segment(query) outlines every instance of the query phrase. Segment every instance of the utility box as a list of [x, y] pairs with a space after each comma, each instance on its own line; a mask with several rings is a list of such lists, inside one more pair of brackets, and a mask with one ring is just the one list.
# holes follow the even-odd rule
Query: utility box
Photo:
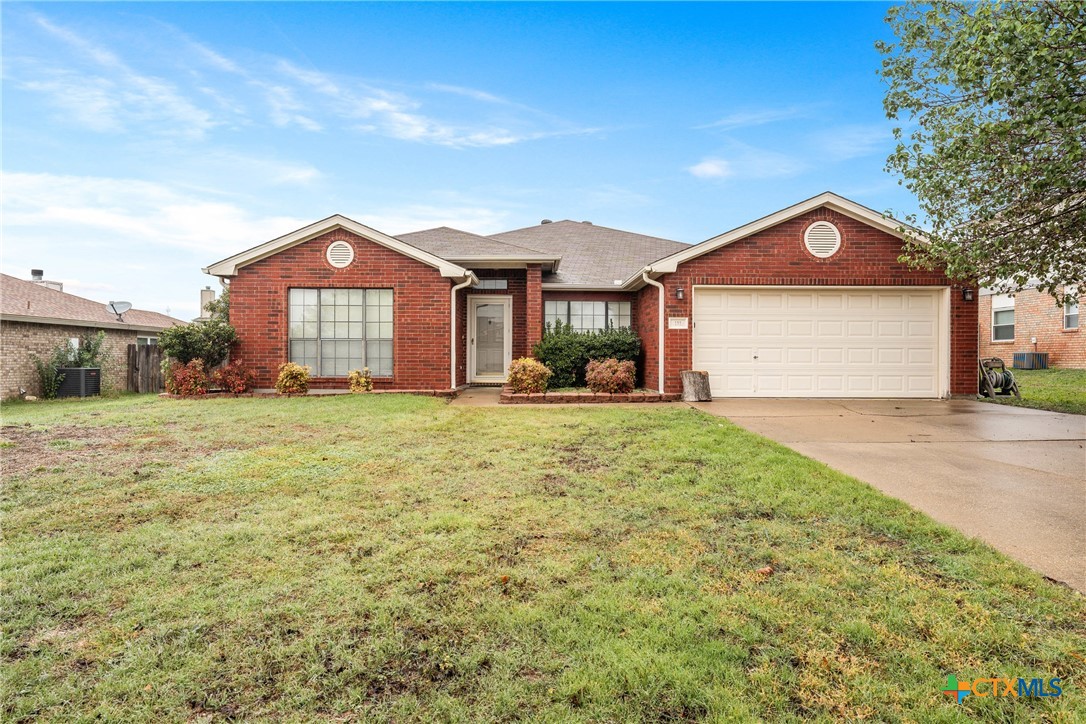
[[95, 396], [100, 394], [101, 384], [101, 368], [57, 368], [58, 375], [64, 375], [56, 393], [58, 398]]
[[1013, 354], [1013, 368], [1027, 370], [1048, 369], [1048, 353], [1036, 352], [1017, 352]]

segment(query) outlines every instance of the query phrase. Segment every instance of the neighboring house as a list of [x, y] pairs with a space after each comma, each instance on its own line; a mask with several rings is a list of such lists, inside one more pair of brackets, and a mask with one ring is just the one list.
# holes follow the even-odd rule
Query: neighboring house
[[105, 304], [66, 293], [53, 286], [47, 286], [39, 280], [27, 281], [7, 275], [0, 275], [0, 395], [5, 398], [19, 395], [21, 388], [34, 395], [40, 394], [40, 384], [33, 362], [33, 355], [47, 360], [56, 348], [86, 334], [102, 330], [106, 332], [102, 370], [102, 388], [123, 390], [126, 384], [127, 360], [126, 353], [128, 344], [155, 344], [162, 329], [185, 322], [156, 312], [132, 309], [119, 317], [110, 312]]
[[977, 305], [940, 272], [913, 270], [898, 261], [902, 246], [898, 222], [834, 194], [825, 193], [694, 246], [575, 221], [553, 222], [484, 237], [444, 227], [393, 237], [341, 216], [334, 216], [211, 265], [205, 270], [230, 284], [230, 317], [240, 336], [235, 356], [255, 369], [260, 387], [272, 386], [279, 365], [290, 360], [312, 367], [315, 387], [345, 387], [348, 370], [368, 365], [377, 387], [387, 389], [447, 389], [473, 383], [501, 383], [511, 359], [530, 353], [548, 321], [568, 322], [583, 330], [630, 324], [642, 339], [644, 385], [679, 392], [681, 369], [707, 369], [714, 396], [883, 397], [934, 397], [976, 393]]
[[978, 325], [981, 357], [1001, 357], [1010, 366], [1014, 353], [1029, 352], [1047, 353], [1049, 367], [1086, 369], [1086, 336], [1080, 333], [1079, 306], [1077, 301], [1069, 301], [1063, 305], [1058, 305], [1050, 294], [1029, 287], [1013, 293], [1004, 293], [991, 289], [980, 289], [978, 312]]

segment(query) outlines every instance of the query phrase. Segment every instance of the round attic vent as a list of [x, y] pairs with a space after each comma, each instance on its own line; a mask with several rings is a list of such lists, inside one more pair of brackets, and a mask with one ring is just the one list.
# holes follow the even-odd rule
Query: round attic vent
[[837, 252], [841, 245], [841, 236], [839, 230], [829, 222], [820, 221], [811, 225], [805, 232], [804, 241], [807, 250], [814, 256], [820, 258], [828, 258]]
[[326, 258], [330, 265], [337, 268], [344, 268], [351, 264], [354, 259], [354, 249], [348, 242], [342, 241], [335, 241], [328, 246], [326, 252]]

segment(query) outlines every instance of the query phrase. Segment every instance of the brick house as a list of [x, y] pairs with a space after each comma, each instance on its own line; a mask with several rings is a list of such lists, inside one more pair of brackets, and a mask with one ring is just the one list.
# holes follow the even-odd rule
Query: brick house
[[1086, 369], [1086, 338], [1081, 334], [1077, 301], [1057, 305], [1053, 297], [1034, 288], [1026, 288], [1013, 293], [1004, 293], [990, 289], [980, 289], [978, 309], [978, 329], [981, 357], [1000, 357], [1011, 365], [1014, 353], [1029, 352], [1047, 353], [1049, 367]]
[[0, 274], [0, 394], [4, 399], [19, 396], [21, 388], [34, 395], [41, 395], [40, 382], [32, 360], [35, 355], [43, 359], [48, 359], [56, 348], [90, 332], [105, 331], [106, 338], [102, 348], [102, 390], [124, 390], [126, 385], [128, 344], [153, 343], [162, 329], [185, 322], [156, 312], [134, 309], [127, 311], [119, 318], [108, 310], [105, 304], [66, 293], [59, 288]]
[[291, 359], [314, 369], [314, 387], [344, 387], [348, 370], [369, 365], [379, 389], [444, 389], [503, 381], [510, 359], [528, 354], [548, 323], [560, 321], [581, 330], [630, 325], [643, 341], [642, 370], [646, 386], [678, 392], [681, 369], [707, 369], [714, 396], [889, 397], [937, 397], [976, 393], [977, 306], [943, 273], [910, 269], [898, 261], [902, 244], [899, 223], [835, 194], [825, 193], [696, 245], [571, 221], [557, 221], [484, 237], [444, 227], [393, 237], [337, 215], [217, 262], [203, 270], [230, 285], [231, 319], [241, 338], [234, 356], [255, 369], [260, 387], [271, 387], [279, 365]]

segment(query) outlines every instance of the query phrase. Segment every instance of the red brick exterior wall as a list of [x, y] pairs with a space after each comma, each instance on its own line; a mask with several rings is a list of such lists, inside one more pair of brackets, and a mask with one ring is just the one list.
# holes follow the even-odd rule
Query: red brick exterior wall
[[[800, 216], [682, 264], [676, 272], [660, 279], [666, 287], [665, 317], [692, 317], [692, 288], [696, 285], [950, 286], [947, 276], [939, 272], [914, 270], [897, 261], [902, 249], [900, 240], [889, 234], [824, 207]], [[951, 364], [950, 385], [952, 394], [976, 394], [977, 302], [963, 302], [959, 287], [951, 292]], [[692, 328], [684, 330], [665, 330], [665, 392], [681, 392], [680, 371], [692, 368]], [[829, 259], [818, 259], [805, 250], [803, 235], [807, 227], [818, 220], [830, 221], [841, 231], [841, 249]], [[653, 288], [642, 291], [642, 299], [649, 301], [639, 307], [644, 311], [654, 310], [657, 290]], [[644, 342], [657, 335], [654, 327], [640, 320], [638, 326]], [[681, 285], [685, 291], [685, 299], [677, 300], [675, 290]], [[648, 366], [651, 355], [645, 355]]]
[[642, 345], [642, 373], [644, 386], [649, 389], [656, 389], [659, 385], [658, 381], [659, 345], [658, 312], [659, 308], [659, 291], [655, 286], [647, 285], [637, 293], [637, 300], [634, 311], [633, 328], [640, 338]]
[[[255, 370], [258, 388], [274, 386], [279, 365], [288, 360], [288, 290], [294, 288], [392, 288], [394, 305], [393, 378], [375, 378], [375, 386], [384, 389], [449, 389], [450, 292], [452, 280], [441, 277], [436, 269], [342, 229], [337, 229], [242, 268], [230, 283], [230, 321], [236, 327], [240, 341], [232, 355]], [[355, 251], [355, 262], [343, 269], [333, 268], [325, 259], [326, 246], [336, 239], [351, 243]], [[313, 381], [313, 387], [347, 387], [345, 378], [318, 378]]]
[[[1033, 289], [1026, 289], [1015, 294], [1015, 340], [992, 342], [992, 295], [979, 296], [978, 313], [978, 329], [981, 357], [1002, 357], [1009, 366], [1013, 362], [1013, 352], [1044, 352], [1049, 354], [1048, 362], [1050, 367], [1086, 369], [1086, 338], [1079, 329], [1063, 330], [1064, 312], [1062, 305], [1057, 307], [1052, 296]], [[1038, 338], [1035, 346], [1030, 340], [1034, 337]]]
[[525, 356], [531, 353], [533, 346], [542, 338], [543, 326], [542, 281], [541, 265], [533, 264], [527, 266], [526, 275], [525, 316], [526, 322]]

